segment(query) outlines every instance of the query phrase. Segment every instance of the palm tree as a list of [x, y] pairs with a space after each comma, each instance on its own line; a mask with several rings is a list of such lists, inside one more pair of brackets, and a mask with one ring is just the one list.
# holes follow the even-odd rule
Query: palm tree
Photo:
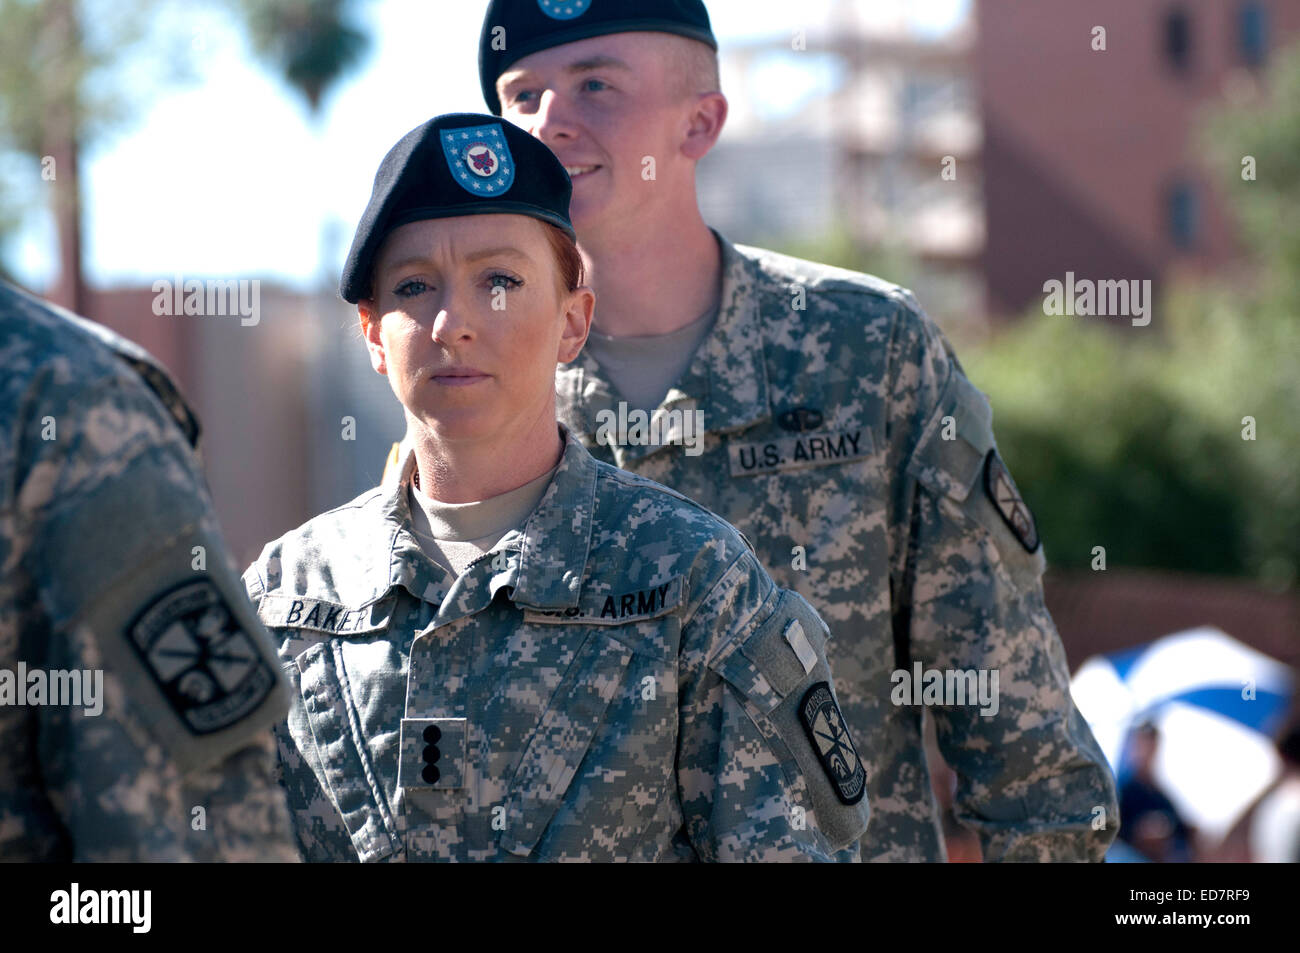
[[[111, 5], [112, 18], [97, 16], [90, 32], [88, 4], [74, 0], [0, 0], [0, 144], [35, 159], [41, 167], [41, 183], [48, 186], [59, 243], [59, 277], [47, 296], [53, 301], [78, 313], [87, 313], [82, 265], [80, 154], [107, 128], [123, 119], [130, 106], [139, 111], [113, 83], [115, 68], [130, 59], [166, 0], [122, 0]], [[325, 92], [360, 61], [370, 38], [349, 21], [353, 0], [229, 0], [258, 55], [275, 67], [290, 85], [304, 96], [313, 115], [317, 115]]]

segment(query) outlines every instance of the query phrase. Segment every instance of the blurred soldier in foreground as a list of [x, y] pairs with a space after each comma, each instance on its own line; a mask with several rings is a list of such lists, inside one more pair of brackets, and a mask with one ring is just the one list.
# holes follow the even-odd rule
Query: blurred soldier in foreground
[[490, 116], [459, 114], [432, 119], [407, 135], [384, 157], [344, 270], [340, 294], [357, 307], [375, 371], [387, 376], [417, 438], [394, 486], [376, 488], [271, 542], [243, 578], [264, 622], [274, 630], [295, 692], [280, 744], [296, 831], [308, 860], [505, 861], [710, 861], [855, 860], [868, 817], [863, 767], [838, 710], [824, 653], [825, 627], [801, 596], [775, 587], [735, 528], [671, 490], [595, 460], [555, 419], [554, 367], [577, 356], [593, 309], [567, 214], [571, 183], [554, 155], [528, 134]]
[[282, 788], [277, 784], [270, 727], [286, 709], [286, 691], [279, 667], [223, 547], [194, 450], [199, 425], [164, 371], [146, 352], [105, 330], [0, 283], [0, 649], [0, 861], [296, 861]]
[[[598, 303], [587, 349], [557, 374], [558, 416], [597, 457], [673, 488], [732, 522], [749, 538], [778, 585], [803, 592], [832, 628], [829, 651], [846, 719], [866, 758], [873, 819], [861, 848], [869, 860], [942, 860], [945, 852], [922, 747], [922, 710], [930, 708], [943, 756], [957, 774], [956, 817], [978, 833], [986, 860], [1100, 860], [1116, 831], [1115, 787], [1103, 755], [1070, 698], [1064, 650], [1043, 601], [1040, 579], [1045, 563], [1037, 528], [995, 446], [989, 403], [965, 376], [945, 337], [906, 290], [876, 278], [734, 244], [707, 228], [696, 201], [696, 165], [714, 146], [728, 113], [717, 79], [716, 42], [701, 0], [493, 0], [480, 39], [480, 80], [491, 111], [533, 133], [554, 150], [573, 178], [573, 219]], [[974, 680], [996, 678], [991, 704], [974, 700]]]

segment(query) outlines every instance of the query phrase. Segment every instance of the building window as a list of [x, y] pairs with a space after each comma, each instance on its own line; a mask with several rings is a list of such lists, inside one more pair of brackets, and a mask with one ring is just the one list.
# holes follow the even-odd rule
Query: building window
[[1164, 23], [1164, 50], [1171, 67], [1177, 72], [1185, 72], [1190, 69], [1192, 56], [1192, 29], [1190, 16], [1182, 8], [1175, 8], [1166, 15]]
[[1186, 181], [1175, 182], [1169, 189], [1166, 198], [1166, 211], [1167, 231], [1171, 242], [1178, 250], [1188, 250], [1194, 248], [1199, 240], [1200, 222], [1199, 196], [1194, 185]]
[[1261, 2], [1246, 2], [1241, 4], [1238, 11], [1238, 42], [1241, 59], [1247, 66], [1256, 67], [1263, 65], [1267, 54], [1267, 37], [1268, 33], [1267, 12]]

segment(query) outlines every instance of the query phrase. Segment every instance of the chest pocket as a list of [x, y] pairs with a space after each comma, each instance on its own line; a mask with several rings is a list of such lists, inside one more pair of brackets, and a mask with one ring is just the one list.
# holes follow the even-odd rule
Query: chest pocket
[[[778, 415], [768, 424], [756, 426], [725, 440], [727, 474], [718, 494], [716, 477], [708, 494], [699, 500], [722, 514], [755, 542], [784, 584], [793, 584], [793, 577], [780, 577], [781, 568], [790, 566], [792, 546], [803, 547], [814, 578], [803, 580], [814, 589], [832, 583], [819, 574], [835, 560], [827, 555], [841, 551], [846, 537], [861, 541], [869, 536], [882, 504], [883, 487], [871, 427], [862, 422], [869, 414], [837, 412], [825, 421], [800, 417], [791, 421], [788, 411]], [[784, 415], [787, 424], [811, 428], [795, 433], [779, 425]]]
[[[386, 775], [395, 775], [403, 686], [401, 660], [385, 635], [392, 618], [394, 603], [390, 598], [359, 609], [350, 609], [321, 600], [279, 595], [265, 598], [260, 608], [263, 622], [285, 638], [289, 657], [282, 666], [297, 691], [287, 719], [290, 737], [321, 790], [336, 807], [358, 858], [365, 863], [381, 860], [400, 851], [400, 839], [383, 782]], [[307, 778], [291, 781], [291, 800]], [[297, 815], [307, 810], [309, 805], [290, 803]], [[313, 824], [310, 817], [297, 817], [296, 824]]]
[[671, 632], [679, 623], [675, 614], [622, 624], [573, 625], [568, 631], [583, 642], [525, 744], [506, 793], [506, 823], [497, 844], [509, 853], [539, 861], [609, 861], [627, 858], [650, 819], [671, 776], [676, 743], [676, 664], [667, 658], [666, 643], [677, 644]]
[[[545, 833], [552, 844], [548, 853], [563, 855], [586, 847], [593, 831], [589, 825], [579, 830], [576, 839], [558, 827], [574, 827], [573, 823], [556, 825], [556, 829], [548, 831], [617, 694], [623, 689], [634, 653], [628, 646], [592, 628], [528, 740], [507, 791], [506, 824], [499, 841], [501, 848], [517, 856], [528, 856], [536, 850]], [[565, 813], [573, 815], [575, 805], [569, 804]]]

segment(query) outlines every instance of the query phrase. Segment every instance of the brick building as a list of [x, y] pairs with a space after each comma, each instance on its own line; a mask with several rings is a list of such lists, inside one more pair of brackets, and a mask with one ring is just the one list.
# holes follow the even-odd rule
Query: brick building
[[[1277, 51], [1300, 38], [1300, 4], [1290, 0], [1178, 0], [1171, 2], [1120, 0], [978, 0], [976, 69], [984, 134], [982, 158], [986, 231], [983, 264], [990, 310], [1002, 314], [1014, 314], [1042, 297], [1043, 282], [1070, 272], [1093, 279], [1152, 279], [1156, 287], [1175, 269], [1209, 271], [1228, 263], [1236, 253], [1224, 198], [1227, 183], [1215, 183], [1196, 155], [1194, 128], [1203, 105], [1250, 95]], [[1097, 27], [1104, 28], [1105, 50], [1094, 49]]]

